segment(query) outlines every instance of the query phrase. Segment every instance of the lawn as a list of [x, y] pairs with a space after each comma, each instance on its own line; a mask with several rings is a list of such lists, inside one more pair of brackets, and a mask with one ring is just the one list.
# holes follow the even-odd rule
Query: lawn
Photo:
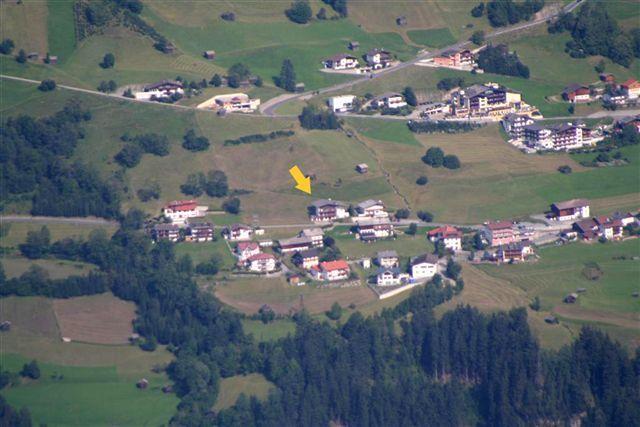
[[[54, 308], [54, 300], [38, 297], [10, 297], [0, 300], [0, 309], [4, 319], [12, 322], [11, 330], [3, 333], [2, 348], [0, 352], [0, 363], [4, 368], [16, 373], [25, 362], [34, 359], [38, 361], [42, 374], [40, 380], [25, 382], [15, 387], [3, 390], [3, 395], [13, 406], [28, 406], [35, 423], [45, 423], [50, 426], [67, 425], [156, 425], [167, 423], [175, 411], [178, 400], [174, 394], [162, 394], [159, 388], [170, 382], [164, 374], [155, 374], [150, 369], [155, 365], [165, 365], [171, 361], [172, 355], [162, 347], [151, 353], [142, 351], [138, 347], [127, 345], [101, 345], [72, 342], [62, 343]], [[144, 377], [150, 381], [150, 388], [144, 391], [136, 389], [135, 382]], [[97, 298], [96, 303], [102, 296], [84, 298]]]
[[357, 132], [366, 137], [382, 141], [392, 142], [414, 146], [421, 146], [412, 133], [409, 129], [405, 121], [391, 120], [356, 118], [350, 118], [345, 120], [349, 126], [353, 127]]
[[403, 229], [396, 230], [398, 237], [394, 240], [381, 240], [371, 243], [365, 243], [355, 238], [353, 234], [348, 234], [348, 227], [339, 226], [326, 234], [336, 239], [336, 244], [347, 259], [359, 259], [365, 257], [371, 258], [376, 256], [377, 252], [385, 250], [395, 250], [401, 258], [405, 258], [433, 252], [433, 244], [426, 237], [424, 228], [419, 229], [418, 233], [414, 236], [410, 236], [404, 233]]
[[222, 264], [221, 268], [225, 271], [230, 271], [235, 263], [236, 260], [229, 250], [226, 242], [218, 232], [217, 235], [217, 240], [213, 242], [186, 242], [178, 243], [175, 248], [176, 257], [180, 257], [185, 255], [189, 255], [196, 266], [199, 262], [206, 262], [214, 255], [219, 255], [222, 260]]
[[66, 62], [74, 50], [76, 45], [74, 16], [73, 5], [72, 1], [59, 0], [47, 1], [48, 14], [47, 25], [48, 52], [52, 55], [58, 56], [58, 64], [62, 64]]
[[19, 244], [25, 242], [27, 235], [29, 231], [39, 231], [43, 226], [47, 227], [50, 233], [52, 242], [68, 237], [75, 238], [87, 238], [92, 231], [97, 230], [104, 230], [109, 236], [115, 232], [117, 227], [117, 223], [100, 225], [81, 223], [74, 224], [66, 223], [59, 223], [54, 220], [47, 222], [14, 222], [3, 220], [3, 226], [8, 229], [7, 234], [0, 238], [0, 247], [17, 248]]
[[263, 375], [256, 373], [235, 376], [222, 379], [220, 383], [220, 392], [213, 408], [216, 412], [225, 409], [234, 405], [241, 393], [249, 397], [254, 396], [259, 399], [266, 399], [270, 391], [276, 388], [274, 384], [267, 380]]
[[[576, 243], [565, 246], [543, 248], [539, 250], [540, 262], [528, 264], [495, 266], [489, 265], [478, 267], [485, 273], [497, 280], [504, 281], [526, 293], [526, 297], [530, 302], [536, 295], [540, 298], [543, 312], [555, 314], [573, 330], [585, 322], [607, 325], [614, 332], [620, 328], [626, 337], [625, 331], [631, 329], [636, 331], [636, 339], [625, 342], [632, 347], [638, 344], [638, 313], [640, 309], [640, 301], [631, 294], [639, 289], [637, 279], [640, 275], [640, 262], [631, 258], [640, 256], [640, 240], [634, 239], [629, 241], [603, 244], [592, 244]], [[587, 279], [583, 272], [585, 265], [593, 262], [597, 263], [602, 271], [602, 277], [595, 281]], [[586, 292], [581, 294], [576, 305], [563, 304], [562, 300], [567, 293], [575, 292], [577, 288], [585, 288]]]
[[267, 342], [274, 341], [295, 333], [296, 326], [294, 322], [288, 319], [279, 319], [266, 324], [259, 320], [243, 319], [242, 321], [243, 329], [246, 334], [252, 334], [254, 338], [257, 342]]
[[48, 6], [46, 2], [26, 1], [28, 2], [6, 2], [0, 2], [0, 15], [1, 19], [0, 34], [1, 39], [10, 38], [15, 42], [15, 54], [22, 48], [27, 52], [37, 52], [41, 55], [47, 54], [48, 46], [47, 36]]
[[436, 29], [416, 30], [411, 30], [407, 32], [407, 34], [411, 41], [417, 44], [435, 48], [442, 48], [454, 44], [456, 41], [449, 28], [434, 28]]
[[37, 266], [43, 268], [48, 274], [51, 279], [62, 279], [71, 276], [86, 275], [93, 270], [95, 266], [82, 262], [50, 259], [31, 260], [21, 257], [17, 257], [13, 256], [9, 257], [5, 256], [0, 259], [2, 266], [7, 277], [12, 278], [18, 277], [27, 271], [33, 266]]

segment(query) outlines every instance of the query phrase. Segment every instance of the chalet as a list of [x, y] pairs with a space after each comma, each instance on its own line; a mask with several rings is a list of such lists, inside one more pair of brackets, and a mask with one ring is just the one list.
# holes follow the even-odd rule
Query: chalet
[[445, 116], [451, 113], [451, 107], [448, 103], [438, 102], [431, 102], [420, 105], [420, 116], [424, 118], [438, 117]]
[[616, 121], [615, 126], [616, 129], [621, 130], [625, 127], [630, 125], [635, 127], [639, 133], [640, 131], [640, 114], [635, 116], [625, 117], [620, 119]]
[[308, 270], [319, 265], [319, 254], [318, 250], [314, 249], [298, 252], [293, 256], [293, 260], [295, 264], [304, 269]]
[[377, 270], [376, 279], [376, 284], [379, 286], [396, 286], [404, 284], [409, 282], [410, 278], [409, 274], [401, 271], [399, 268], [395, 267], [382, 267]]
[[364, 242], [370, 242], [375, 241], [379, 239], [394, 237], [395, 233], [393, 224], [385, 222], [376, 222], [362, 223], [362, 222], [358, 224], [357, 229], [358, 237]]
[[168, 240], [173, 242], [177, 242], [180, 237], [180, 227], [176, 224], [155, 224], [152, 229], [152, 236], [155, 241], [164, 240]]
[[425, 279], [433, 277], [437, 273], [438, 259], [437, 255], [429, 254], [424, 254], [417, 257], [411, 259], [410, 266], [411, 264], [411, 276], [415, 279]]
[[216, 55], [216, 54], [215, 50], [208, 50], [203, 52], [203, 57], [206, 59], [211, 60], [215, 59]]
[[[234, 93], [230, 94], [227, 94], [215, 96], [213, 99], [214, 104], [210, 105], [214, 108], [228, 112], [242, 112], [246, 113], [255, 111], [259, 106], [261, 101], [258, 98], [254, 99], [250, 98], [247, 94], [241, 93]], [[203, 108], [201, 103], [197, 108]]]
[[214, 227], [212, 223], [208, 222], [195, 222], [189, 221], [187, 228], [186, 240], [194, 242], [208, 242], [214, 240]]
[[526, 242], [515, 242], [499, 246], [497, 253], [497, 257], [500, 262], [507, 263], [507, 262], [524, 261], [526, 257], [532, 254], [532, 249], [530, 245]]
[[351, 95], [342, 95], [340, 96], [331, 97], [328, 101], [328, 104], [332, 111], [338, 113], [342, 113], [352, 111], [354, 106], [354, 102], [357, 96]]
[[383, 202], [380, 200], [369, 199], [357, 204], [355, 208], [358, 218], [388, 218], [389, 214], [385, 211], [385, 207]]
[[317, 266], [313, 267], [311, 270], [312, 275], [316, 280], [333, 281], [345, 280], [349, 278], [350, 274], [350, 268], [347, 262], [343, 260], [338, 260], [334, 261], [322, 262]]
[[615, 219], [605, 216], [600, 216], [593, 219], [598, 226], [599, 235], [603, 237], [608, 240], [617, 240], [622, 238], [623, 234], [623, 225], [621, 219]]
[[506, 245], [517, 242], [519, 238], [515, 230], [511, 221], [500, 221], [496, 222], [490, 222], [485, 224], [483, 230], [486, 238], [489, 243], [489, 245], [494, 247], [499, 246]]
[[401, 94], [393, 92], [389, 92], [381, 95], [375, 98], [371, 102], [371, 107], [376, 108], [397, 109], [406, 106], [407, 104], [404, 98]]
[[503, 117], [501, 122], [505, 132], [509, 135], [510, 139], [519, 141], [524, 139], [525, 135], [525, 127], [534, 124], [534, 120], [530, 117], [526, 115], [522, 115], [513, 113], [510, 113]]
[[450, 50], [444, 52], [440, 55], [434, 58], [433, 62], [436, 65], [444, 67], [454, 67], [456, 68], [468, 66], [467, 67], [473, 66], [474, 62], [475, 62], [473, 53], [469, 50], [463, 50], [459, 51], [455, 50]]
[[621, 223], [623, 227], [630, 225], [636, 224], [638, 221], [636, 217], [633, 214], [629, 213], [624, 214], [620, 212], [616, 212], [610, 217], [614, 220], [620, 220]]
[[348, 49], [354, 51], [359, 49], [360, 45], [361, 44], [357, 41], [350, 41], [348, 45]]
[[620, 87], [624, 95], [629, 99], [637, 99], [640, 95], [640, 82], [634, 79], [629, 79], [621, 84]]
[[173, 80], [164, 80], [144, 86], [143, 91], [135, 93], [135, 99], [142, 100], [151, 100], [167, 98], [177, 94], [182, 95], [184, 92], [183, 84], [181, 82]]
[[588, 218], [590, 214], [589, 204], [588, 200], [582, 199], [572, 199], [572, 200], [551, 204], [551, 217], [559, 221], [575, 220], [581, 218]]
[[592, 137], [591, 129], [587, 128], [583, 123], [577, 123], [567, 122], [553, 125], [542, 125], [535, 123], [524, 127], [524, 132], [525, 144], [533, 148], [558, 151], [580, 148], [588, 145], [592, 145], [596, 142]]
[[397, 252], [394, 250], [389, 250], [385, 251], [381, 251], [377, 253], [377, 262], [380, 267], [388, 268], [395, 267], [399, 267], [399, 258]]
[[361, 174], [365, 174], [368, 173], [369, 168], [367, 164], [366, 163], [362, 163], [357, 165], [356, 166], [356, 171]]
[[389, 52], [383, 49], [375, 48], [367, 52], [365, 56], [365, 60], [370, 67], [375, 70], [389, 67], [394, 59]]
[[259, 244], [255, 242], [248, 242], [239, 242], [235, 249], [235, 252], [240, 261], [245, 261], [251, 257], [260, 253], [261, 251]]
[[225, 239], [231, 241], [243, 241], [250, 240], [253, 236], [254, 232], [252, 228], [246, 225], [242, 224], [234, 224], [224, 229], [222, 233]]
[[259, 253], [249, 257], [245, 262], [246, 268], [251, 271], [261, 273], [268, 273], [276, 270], [277, 265], [276, 258], [272, 254], [264, 253]]
[[310, 217], [311, 221], [318, 222], [328, 222], [350, 217], [348, 205], [342, 202], [329, 199], [322, 199], [313, 202], [309, 209]]
[[302, 237], [296, 237], [285, 239], [279, 239], [279, 246], [280, 252], [284, 254], [292, 252], [303, 251], [311, 249], [313, 246], [312, 240], [309, 238], [304, 236]]
[[303, 229], [298, 236], [303, 237], [310, 239], [311, 243], [313, 247], [321, 247], [325, 244], [323, 243], [324, 237], [324, 232], [322, 228], [317, 227], [313, 228]]
[[203, 217], [207, 209], [205, 206], [198, 206], [196, 200], [180, 200], [178, 201], [173, 201], [166, 205], [162, 210], [163, 216], [169, 219], [172, 223], [183, 224], [190, 218]]
[[326, 68], [336, 70], [342, 70], [353, 69], [358, 68], [360, 64], [355, 56], [348, 54], [338, 54], [324, 60], [322, 65]]
[[582, 85], [577, 83], [573, 83], [564, 88], [562, 92], [562, 96], [564, 100], [572, 103], [589, 102], [591, 99], [591, 92], [588, 86]]
[[600, 233], [599, 227], [595, 220], [590, 218], [586, 218], [573, 224], [573, 228], [585, 241], [593, 240], [599, 237]]
[[602, 73], [599, 75], [599, 79], [603, 82], [609, 84], [614, 84], [615, 82], [615, 76], [611, 73]]
[[459, 230], [454, 227], [446, 225], [446, 226], [436, 228], [427, 232], [427, 236], [430, 241], [435, 242], [442, 242], [445, 248], [452, 250], [454, 252], [459, 252], [462, 248], [462, 234]]

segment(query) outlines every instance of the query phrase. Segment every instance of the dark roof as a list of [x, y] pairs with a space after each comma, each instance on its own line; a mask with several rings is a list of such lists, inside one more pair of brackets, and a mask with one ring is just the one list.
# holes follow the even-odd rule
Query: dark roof
[[568, 93], [574, 92], [579, 89], [584, 88], [588, 89], [588, 87], [584, 85], [577, 83], [572, 83], [570, 84], [564, 88], [563, 93], [569, 94]]
[[176, 224], [166, 224], [162, 223], [164, 224], [157, 224], [154, 226], [154, 230], [159, 231], [178, 231], [180, 227]]
[[394, 250], [384, 250], [386, 251], [382, 251], [378, 252], [377, 257], [380, 258], [389, 258], [393, 257], [398, 258], [398, 255], [396, 251]]
[[432, 254], [423, 254], [412, 259], [411, 261], [411, 265], [414, 265], [422, 263], [437, 264], [439, 259], [436, 255]]
[[377, 274], [380, 274], [388, 271], [393, 273], [395, 275], [393, 276], [400, 274], [401, 272], [400, 268], [394, 267], [389, 268], [381, 267], [377, 269]]
[[585, 199], [573, 199], [571, 200], [565, 201], [552, 204], [552, 208], [554, 207], [559, 210], [570, 209], [572, 209], [589, 205], [589, 201]]
[[318, 257], [319, 255], [319, 251], [315, 249], [311, 249], [307, 250], [298, 252], [298, 255], [303, 258], [311, 258]]
[[324, 60], [327, 61], [332, 61], [334, 62], [339, 61], [345, 58], [347, 58], [358, 59], [353, 55], [345, 53], [341, 53], [332, 56]]
[[174, 80], [164, 80], [144, 86], [144, 90], [147, 91], [153, 90], [165, 85], [169, 85], [174, 86], [181, 88], [183, 87], [182, 83]]
[[343, 202], [338, 201], [329, 199], [320, 199], [313, 202], [312, 201], [312, 206], [316, 208], [318, 208], [330, 205], [335, 206], [347, 207], [347, 204]]

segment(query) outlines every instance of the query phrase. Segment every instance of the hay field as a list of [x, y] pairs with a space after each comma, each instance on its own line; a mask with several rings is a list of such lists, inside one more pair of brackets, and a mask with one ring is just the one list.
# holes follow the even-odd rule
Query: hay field
[[44, 56], [48, 50], [47, 28], [48, 8], [46, 2], [27, 1], [19, 3], [15, 1], [2, 1], [0, 4], [0, 39], [11, 38], [15, 44], [15, 52], [17, 53], [20, 49], [24, 49], [26, 53], [33, 52], [37, 52]]
[[25, 258], [12, 256], [10, 257], [4, 257], [0, 258], [1, 263], [7, 278], [14, 278], [19, 276], [26, 272], [33, 266], [37, 266], [43, 268], [51, 279], [62, 279], [74, 275], [86, 275], [96, 267], [87, 263], [62, 260], [50, 260], [46, 259], [34, 260], [29, 260]]
[[220, 382], [220, 391], [213, 408], [214, 411], [219, 411], [225, 409], [234, 405], [240, 394], [244, 394], [248, 397], [254, 396], [259, 399], [266, 399], [270, 391], [276, 389], [275, 385], [266, 379], [263, 375], [256, 373], [245, 375], [240, 375], [224, 378]]

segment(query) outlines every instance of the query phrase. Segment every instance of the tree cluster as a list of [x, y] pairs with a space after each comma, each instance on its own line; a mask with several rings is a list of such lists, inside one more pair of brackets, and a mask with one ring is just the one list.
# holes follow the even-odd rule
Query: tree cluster
[[298, 0], [291, 4], [290, 8], [285, 10], [285, 15], [293, 22], [299, 24], [304, 24], [308, 23], [311, 19], [313, 15], [312, 9], [307, 1], [303, 0]]
[[39, 91], [46, 92], [55, 90], [56, 86], [56, 82], [54, 80], [50, 79], [45, 79], [44, 81], [43, 79], [38, 87]]
[[487, 72], [520, 77], [528, 79], [530, 75], [530, 71], [528, 67], [521, 62], [516, 52], [509, 52], [508, 46], [504, 44], [494, 46], [489, 45], [479, 53], [477, 61], [480, 68]]
[[480, 3], [472, 8], [470, 13], [474, 17], [481, 17], [485, 11], [490, 24], [494, 27], [501, 27], [516, 24], [522, 21], [527, 21], [531, 19], [535, 13], [539, 12], [545, 5], [545, 0], [528, 0], [516, 2], [512, 0], [496, 0], [485, 3]]
[[281, 70], [279, 76], [275, 80], [276, 85], [289, 92], [295, 92], [296, 88], [296, 76], [293, 64], [289, 59], [285, 59], [282, 64]]
[[321, 110], [314, 106], [306, 106], [298, 117], [302, 127], [306, 129], [317, 129], [328, 130], [340, 128], [340, 123], [337, 116], [332, 111], [326, 110]]
[[424, 163], [435, 168], [443, 166], [449, 169], [458, 169], [460, 166], [460, 162], [457, 156], [453, 155], [445, 155], [443, 150], [438, 147], [430, 147], [425, 154], [421, 159]]
[[211, 197], [222, 197], [227, 196], [229, 189], [227, 177], [223, 171], [217, 170], [211, 170], [206, 175], [202, 172], [191, 174], [187, 177], [187, 181], [179, 187], [184, 194], [198, 197], [205, 193]]
[[169, 154], [169, 148], [170, 146], [168, 137], [152, 133], [138, 135], [133, 137], [127, 134], [123, 135], [120, 139], [127, 144], [115, 155], [115, 160], [121, 165], [128, 168], [135, 167], [140, 161], [144, 153], [148, 153], [158, 156], [165, 156]]
[[117, 84], [114, 80], [110, 80], [108, 81], [101, 81], [97, 88], [99, 92], [110, 93], [115, 92], [117, 88]]
[[199, 151], [204, 151], [208, 149], [210, 145], [208, 138], [201, 136], [196, 136], [195, 130], [191, 129], [184, 135], [182, 146], [187, 150], [196, 152]]
[[334, 11], [338, 13], [341, 17], [346, 17], [348, 16], [348, 12], [347, 5], [348, 0], [322, 0], [324, 3], [330, 5]]
[[296, 133], [292, 130], [276, 130], [278, 131], [273, 131], [268, 134], [254, 134], [242, 136], [236, 139], [230, 140], [225, 140], [224, 145], [229, 146], [245, 144], [266, 142], [271, 140], [290, 137]]
[[1, 174], [0, 185], [5, 203], [17, 197], [32, 197], [31, 213], [35, 215], [64, 216], [83, 216], [92, 215], [110, 218], [115, 217], [119, 214], [119, 194], [113, 186], [103, 181], [94, 170], [80, 163], [69, 161], [78, 143], [84, 138], [84, 132], [80, 123], [91, 119], [91, 114], [85, 110], [76, 102], [70, 102], [60, 111], [51, 116], [37, 119], [26, 115], [9, 118], [0, 125], [0, 133], [3, 142], [0, 146], [0, 164]]

